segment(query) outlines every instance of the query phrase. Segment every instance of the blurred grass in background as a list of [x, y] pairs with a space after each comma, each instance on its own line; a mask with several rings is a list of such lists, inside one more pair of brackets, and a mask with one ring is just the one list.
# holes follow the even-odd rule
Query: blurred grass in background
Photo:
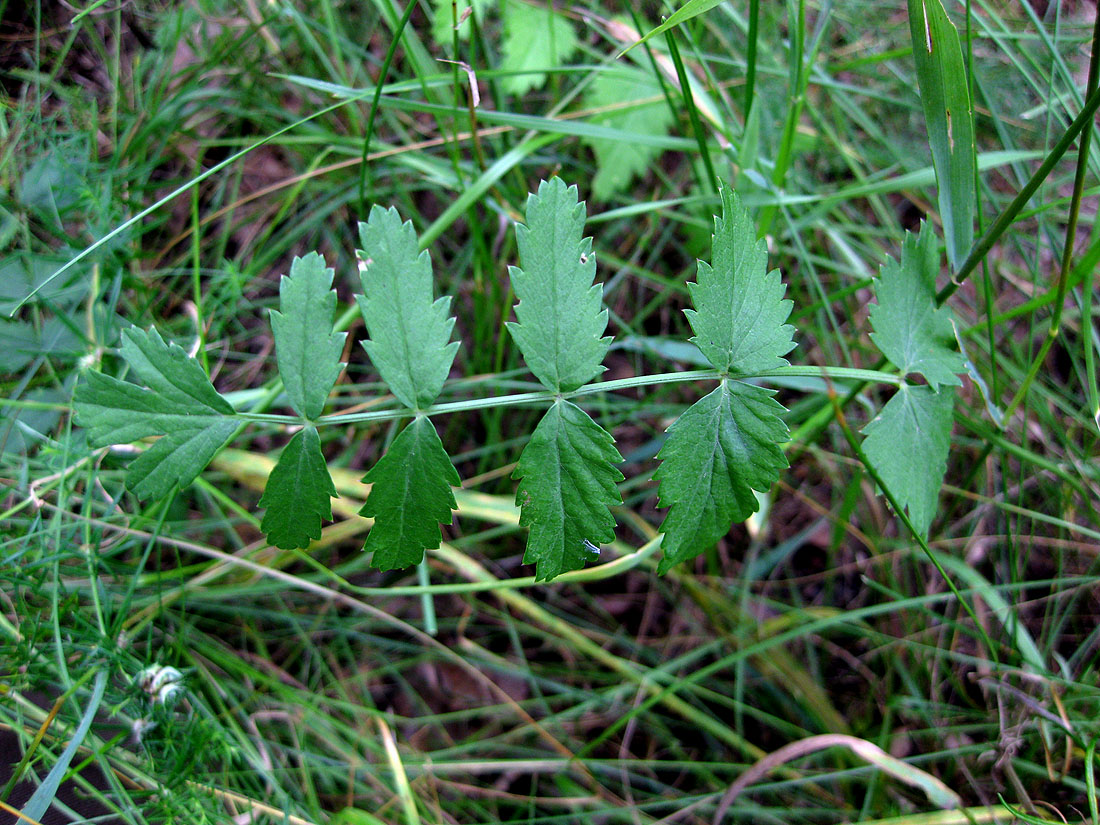
[[[1004, 801], [1036, 817], [1096, 818], [1088, 745], [1098, 733], [1097, 431], [1087, 399], [1096, 342], [1088, 291], [1095, 288], [1096, 143], [1061, 332], [1021, 409], [999, 426], [1049, 323], [1074, 166], [1063, 161], [977, 275], [951, 299], [967, 354], [989, 390], [967, 380], [958, 406], [948, 475], [930, 540], [996, 646], [990, 649], [917, 546], [898, 527], [833, 423], [825, 382], [811, 378], [784, 387], [792, 466], [758, 518], [735, 528], [712, 554], [661, 579], [646, 565], [588, 585], [509, 586], [526, 575], [508, 475], [539, 411], [492, 409], [439, 418], [440, 433], [478, 506], [460, 515], [431, 560], [431, 584], [366, 569], [356, 478], [382, 454], [390, 426], [323, 430], [329, 466], [345, 470], [338, 520], [307, 553], [277, 552], [260, 541], [256, 501], [282, 431], [254, 426], [194, 485], [168, 501], [142, 505], [122, 490], [126, 454], [89, 450], [67, 407], [82, 369], [116, 368], [119, 329], [153, 325], [201, 358], [219, 389], [238, 399], [274, 379], [274, 353], [266, 316], [293, 255], [317, 249], [335, 269], [342, 302], [357, 288], [354, 225], [374, 203], [396, 206], [430, 244], [440, 294], [454, 295], [461, 346], [451, 392], [484, 396], [530, 386], [502, 326], [512, 309], [506, 267], [517, 260], [512, 225], [537, 180], [555, 173], [582, 188], [616, 342], [607, 360], [610, 379], [694, 366], [682, 310], [719, 203], [707, 169], [735, 185], [766, 235], [795, 305], [799, 364], [863, 367], [877, 360], [866, 334], [870, 276], [937, 202], [904, 5], [862, 2], [763, 4], [724, 3], [673, 30], [690, 89], [683, 93], [664, 37], [614, 58], [668, 8], [481, 1], [456, 33], [450, 2], [415, 7], [381, 78], [404, 7], [389, 1], [102, 3], [75, 21], [70, 6], [40, 2], [1, 7], [0, 373], [4, 386], [0, 518], [0, 723], [18, 733], [29, 771], [42, 778], [55, 764], [87, 703], [91, 672], [110, 673], [100, 717], [72, 765], [99, 765], [106, 781], [90, 793], [125, 822], [279, 822], [394, 823], [713, 822], [961, 822], [1013, 821]], [[1020, 188], [1081, 107], [1094, 7], [1072, 3], [974, 4], [969, 17], [981, 212], [987, 225]], [[626, 459], [620, 551], [651, 542], [660, 518], [650, 477], [665, 428], [700, 390], [665, 384], [593, 402]], [[732, 799], [730, 784], [766, 753], [822, 733], [857, 736], [944, 782], [969, 810], [932, 813], [936, 800], [842, 748], [826, 749], [778, 768]], [[181, 193], [51, 281], [52, 272], [135, 215], [244, 148], [344, 98], [348, 102], [276, 137]], [[357, 343], [337, 392], [341, 410], [376, 404], [379, 385]], [[182, 670], [187, 694], [171, 708], [154, 702], [134, 680], [156, 662]], [[883, 401], [872, 388], [844, 410], [856, 427]], [[421, 593], [430, 592], [440, 627], [434, 639], [423, 632]], [[54, 719], [48, 705], [81, 679]], [[965, 38], [963, 8], [948, 7]], [[372, 89], [386, 84], [372, 119]], [[36, 300], [7, 316], [37, 286]]]

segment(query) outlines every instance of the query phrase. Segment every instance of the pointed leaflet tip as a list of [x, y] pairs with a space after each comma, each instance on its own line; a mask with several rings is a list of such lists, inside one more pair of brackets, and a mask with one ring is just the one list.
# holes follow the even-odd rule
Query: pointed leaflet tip
[[364, 347], [389, 388], [402, 404], [412, 409], [423, 409], [433, 404], [447, 377], [459, 345], [449, 339], [456, 319], [449, 317], [450, 297], [433, 300], [432, 268], [428, 252], [419, 252], [417, 236], [410, 221], [403, 224], [395, 208], [383, 209], [377, 205], [372, 208], [368, 222], [359, 224], [360, 241], [363, 248], [357, 252], [363, 262], [360, 276], [364, 294], [356, 297], [370, 336]]
[[320, 539], [322, 532], [322, 519], [331, 520], [331, 504], [329, 499], [338, 495], [329, 474], [316, 428], [309, 424], [298, 432], [285, 447], [269, 477], [258, 506], [267, 508], [261, 524], [261, 529], [271, 544], [282, 549], [307, 548], [312, 540]]
[[280, 279], [280, 310], [271, 312], [271, 324], [275, 340], [279, 371], [291, 404], [300, 415], [311, 421], [320, 415], [343, 366], [340, 360], [347, 333], [333, 333], [332, 328], [337, 296], [331, 288], [335, 270], [326, 267], [322, 256], [314, 251], [303, 257], [294, 257], [289, 274]]
[[602, 284], [593, 284], [597, 262], [591, 252], [591, 238], [582, 237], [586, 206], [578, 200], [577, 188], [556, 177], [540, 183], [537, 193], [529, 196], [526, 209], [526, 225], [517, 224], [516, 230], [521, 266], [509, 270], [514, 291], [519, 301], [515, 308], [517, 321], [506, 324], [531, 371], [546, 388], [554, 392], [569, 392], [590, 381], [604, 369], [601, 363], [611, 342], [611, 337], [601, 337], [606, 328], [608, 313], [602, 304]]
[[715, 368], [724, 373], [736, 375], [749, 375], [789, 365], [783, 356], [795, 346], [792, 339], [794, 328], [786, 323], [793, 303], [783, 298], [785, 291], [778, 270], [767, 271], [767, 249], [763, 240], [757, 240], [755, 227], [737, 195], [727, 186], [721, 186], [722, 215], [715, 217], [712, 264], [699, 261], [696, 283], [687, 283], [695, 309], [685, 311], [695, 335], [692, 340]]
[[161, 436], [129, 466], [125, 485], [141, 499], [157, 499], [193, 481], [238, 427], [232, 406], [214, 389], [201, 366], [175, 344], [167, 345], [156, 331], [131, 328], [123, 332], [122, 354], [133, 369], [148, 384], [149, 390], [96, 372], [87, 374], [87, 382], [78, 386], [74, 395], [74, 407], [78, 423], [89, 430], [89, 443], [96, 446], [130, 443], [150, 436]]
[[900, 264], [890, 257], [882, 265], [874, 282], [876, 301], [870, 308], [871, 338], [883, 354], [904, 374], [915, 372], [923, 375], [934, 390], [943, 385], [961, 385], [961, 380], [957, 374], [965, 371], [965, 358], [948, 346], [954, 337], [951, 310], [946, 307], [937, 308], [935, 302], [935, 281], [940, 269], [940, 257], [935, 232], [923, 221], [917, 237], [907, 232], [903, 245]]
[[460, 486], [461, 481], [430, 420], [424, 416], [418, 416], [393, 441], [384, 455], [363, 478], [363, 482], [372, 484], [371, 491], [359, 514], [376, 519], [365, 542], [364, 551], [372, 553], [371, 566], [383, 570], [399, 569], [417, 564], [423, 559], [425, 550], [438, 548], [442, 539], [440, 523], [450, 523], [457, 505], [451, 488]]

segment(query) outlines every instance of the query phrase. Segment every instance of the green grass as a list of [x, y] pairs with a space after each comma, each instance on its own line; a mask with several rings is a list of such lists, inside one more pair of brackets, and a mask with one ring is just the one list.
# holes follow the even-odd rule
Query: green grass
[[[261, 486], [287, 436], [277, 424], [254, 425], [193, 485], [164, 502], [139, 502], [122, 488], [126, 453], [90, 449], [69, 412], [82, 370], [117, 372], [120, 329], [152, 326], [196, 355], [234, 401], [275, 396], [276, 369], [267, 317], [292, 256], [318, 250], [335, 269], [341, 316], [357, 287], [355, 223], [375, 204], [396, 207], [431, 249], [439, 294], [453, 295], [462, 345], [444, 403], [527, 391], [535, 388], [503, 326], [515, 301], [506, 278], [527, 193], [552, 173], [580, 186], [610, 314], [609, 380], [698, 368], [672, 345], [690, 334], [682, 312], [697, 258], [708, 258], [716, 196], [706, 169], [738, 186], [795, 301], [796, 365], [875, 369], [867, 315], [871, 277], [923, 214], [936, 222], [937, 195], [903, 3], [761, 4], [757, 21], [742, 4], [722, 4], [674, 29], [675, 54], [662, 34], [618, 61], [661, 76], [647, 102], [666, 107], [671, 131], [634, 137], [592, 88], [622, 47], [621, 26], [648, 31], [670, 9], [564, 5], [580, 44], [542, 88], [511, 96], [499, 13], [481, 8], [456, 57], [477, 69], [482, 104], [470, 112], [465, 71], [445, 62], [456, 45], [432, 42], [427, 5], [415, 8], [388, 65], [376, 113], [370, 101], [405, 6], [389, 3], [194, 3], [102, 5], [70, 27], [71, 13], [5, 7], [0, 122], [0, 308], [5, 318], [36, 285], [37, 295], [0, 327], [4, 415], [0, 422], [0, 725], [17, 733], [31, 773], [41, 781], [57, 763], [90, 700], [93, 673], [109, 674], [101, 710], [71, 767], [100, 766], [109, 784], [89, 791], [125, 822], [223, 822], [256, 806], [257, 822], [410, 823], [706, 822], [889, 823], [1013, 822], [1008, 806], [1044, 820], [1097, 820], [1092, 747], [1100, 730], [1095, 293], [1097, 143], [1084, 159], [1083, 204], [1073, 205], [1076, 148], [1061, 158], [948, 303], [989, 398], [967, 379], [957, 402], [948, 473], [928, 541], [968, 611], [888, 508], [836, 422], [828, 385], [816, 376], [781, 385], [791, 464], [759, 513], [696, 562], [657, 577], [655, 460], [666, 426], [711, 386], [672, 381], [585, 398], [627, 459], [617, 539], [602, 567], [536, 586], [522, 556], [511, 472], [541, 410], [523, 406], [472, 408], [434, 420], [463, 480], [459, 516], [429, 560], [427, 580], [367, 568], [360, 478], [396, 433], [390, 422], [324, 427], [322, 444], [338, 488], [337, 520], [307, 552], [269, 549], [259, 535]], [[964, 8], [949, 6], [970, 62], [977, 102], [979, 239], [1018, 194], [1085, 104], [1092, 7], [973, 4], [968, 49]], [[938, 812], [925, 792], [837, 746], [779, 764], [732, 799], [732, 783], [767, 753], [829, 733], [871, 742], [957, 793], [966, 809]], [[661, 154], [616, 195], [595, 199], [593, 139], [622, 152], [647, 141]], [[356, 342], [337, 392], [340, 410], [370, 412], [381, 402], [378, 378]], [[185, 673], [186, 695], [170, 708], [151, 702], [134, 680], [158, 662]], [[844, 398], [844, 422], [857, 432], [890, 395], [881, 385]], [[54, 271], [179, 188], [183, 189], [51, 280]], [[1079, 209], [1076, 254], [1062, 262], [1068, 224]], [[678, 91], [676, 62], [698, 91], [690, 102]], [[358, 314], [345, 315], [351, 339], [364, 335]]]

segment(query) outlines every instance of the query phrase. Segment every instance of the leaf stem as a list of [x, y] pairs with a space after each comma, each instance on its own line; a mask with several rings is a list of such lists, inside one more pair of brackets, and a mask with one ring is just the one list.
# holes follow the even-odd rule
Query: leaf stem
[[[705, 380], [719, 380], [724, 377], [718, 370], [707, 369], [639, 376], [611, 381], [590, 383], [570, 392], [538, 391], [436, 404], [422, 411], [426, 415], [444, 414], [496, 407], [530, 405], [552, 402], [560, 398], [569, 399], [595, 394], [663, 384]], [[748, 381], [771, 378], [818, 378], [827, 377], [831, 380], [847, 380], [876, 382], [899, 386], [905, 383], [904, 378], [893, 373], [853, 368], [825, 368], [817, 366], [788, 366], [744, 376], [724, 376], [735, 380]], [[402, 408], [322, 416], [316, 421], [316, 425], [343, 424], [389, 420], [415, 415], [413, 410]], [[271, 423], [289, 423], [300, 421], [295, 417], [240, 413], [238, 417]]]
[[997, 650], [971, 605], [965, 600], [936, 554], [913, 525], [903, 507], [872, 464], [866, 457], [858, 440], [850, 428], [835, 392], [830, 391], [829, 396], [834, 406], [835, 417], [848, 443], [866, 471], [888, 501], [896, 516], [903, 524], [934, 566], [958, 602], [968, 614], [994, 662], [999, 663]]

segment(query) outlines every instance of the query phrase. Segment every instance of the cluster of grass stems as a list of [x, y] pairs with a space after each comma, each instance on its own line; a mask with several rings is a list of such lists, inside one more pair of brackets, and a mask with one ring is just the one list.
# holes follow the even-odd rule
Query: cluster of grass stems
[[[120, 328], [153, 325], [197, 354], [219, 388], [242, 402], [275, 380], [266, 314], [292, 256], [318, 249], [335, 269], [342, 302], [355, 286], [354, 225], [374, 203], [396, 206], [431, 246], [440, 294], [454, 295], [462, 346], [449, 401], [513, 393], [533, 386], [503, 328], [512, 304], [506, 267], [517, 260], [512, 224], [537, 180], [555, 173], [585, 190], [595, 171], [582, 92], [625, 45], [608, 33], [611, 17], [644, 31], [670, 11], [654, 3], [630, 10], [581, 0], [559, 6], [580, 33], [581, 49], [540, 88], [516, 98], [501, 88], [499, 19], [490, 10], [456, 54], [429, 40], [426, 3], [307, 1], [98, 3], [82, 14], [40, 1], [3, 4], [0, 234], [4, 317], [36, 286], [44, 286], [0, 333], [39, 346], [2, 378], [0, 542], [0, 725], [18, 736], [18, 771], [39, 782], [57, 762], [90, 701], [93, 674], [108, 673], [98, 716], [72, 762], [72, 782], [123, 822], [380, 823], [752, 823], [1097, 821], [1092, 745], [1100, 729], [1100, 595], [1094, 295], [1097, 146], [1081, 142], [1034, 175], [1085, 107], [1094, 12], [1083, 2], [950, 5], [969, 60], [980, 164], [978, 237], [1009, 215], [946, 297], [983, 388], [968, 378], [958, 400], [949, 467], [930, 541], [963, 603], [879, 497], [844, 434], [863, 425], [892, 390], [872, 385], [841, 399], [818, 377], [784, 384], [791, 467], [758, 514], [697, 563], [657, 578], [653, 456], [670, 421], [707, 386], [665, 383], [590, 399], [627, 458], [618, 546], [597, 567], [537, 586], [524, 566], [509, 474], [540, 409], [473, 407], [436, 421], [464, 481], [463, 511], [420, 571], [378, 574], [362, 558], [361, 475], [394, 435], [393, 423], [325, 428], [325, 452], [340, 491], [335, 522], [307, 552], [275, 551], [259, 537], [257, 499], [284, 431], [254, 425], [194, 484], [166, 501], [138, 503], [121, 487], [126, 456], [88, 449], [69, 409], [80, 371], [114, 364]], [[875, 367], [866, 314], [872, 274], [937, 203], [903, 3], [723, 3], [619, 60], [646, 67], [674, 64], [711, 93], [724, 129], [707, 124], [673, 77], [662, 76], [678, 142], [618, 196], [587, 206], [616, 342], [607, 362], [613, 379], [684, 369], [686, 284], [708, 252], [717, 176], [737, 185], [766, 238], [795, 305], [796, 364]], [[841, 746], [799, 753], [732, 795], [733, 782], [768, 753], [827, 733], [868, 741], [953, 790], [963, 807], [938, 812], [926, 794]], [[335, 395], [340, 410], [367, 411], [380, 400], [377, 378], [357, 344]], [[180, 669], [186, 690], [175, 704], [154, 702], [137, 675], [156, 663]], [[469, 62], [483, 90], [479, 107], [469, 105], [466, 73], [440, 57]], [[53, 282], [47, 276], [106, 238]]]

